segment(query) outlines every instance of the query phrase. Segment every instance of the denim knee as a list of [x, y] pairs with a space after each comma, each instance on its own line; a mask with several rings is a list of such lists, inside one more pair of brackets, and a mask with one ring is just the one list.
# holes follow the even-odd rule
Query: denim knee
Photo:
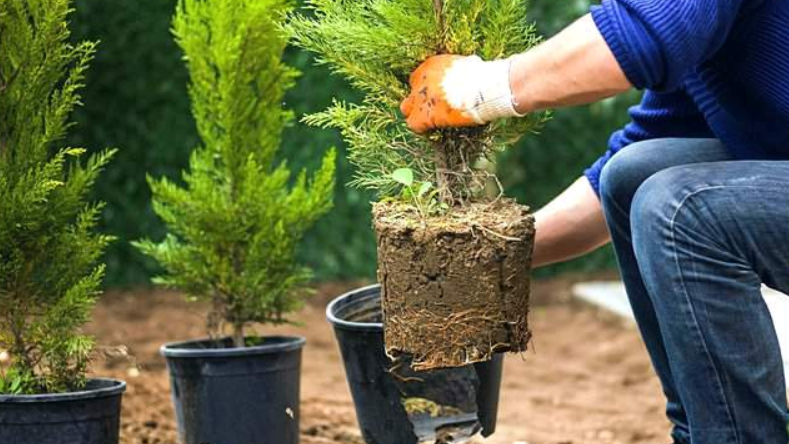
[[705, 178], [704, 171], [692, 166], [679, 166], [666, 169], [654, 174], [642, 183], [636, 192], [631, 205], [630, 220], [633, 241], [637, 256], [649, 257], [649, 263], [668, 250], [664, 247], [669, 244], [694, 242], [698, 241], [711, 242], [711, 237], [715, 236], [719, 230], [715, 216], [716, 208], [710, 208], [707, 201], [710, 196], [704, 192], [715, 190]]
[[645, 180], [638, 188], [633, 197], [630, 214], [630, 221], [633, 232], [634, 242], [640, 240], [639, 244], [664, 239], [671, 235], [671, 225], [678, 209], [695, 190], [695, 186], [692, 184], [685, 167], [673, 167], [656, 173]]
[[684, 165], [708, 162], [717, 162], [730, 160], [730, 155], [720, 141], [713, 139], [687, 139], [663, 138], [634, 143], [623, 149], [613, 156], [606, 165], [601, 173], [600, 184], [601, 201], [606, 212], [610, 215], [612, 209], [617, 208], [626, 213], [630, 211], [630, 205], [636, 192], [647, 179], [662, 170]]
[[627, 212], [636, 192], [643, 182], [658, 171], [654, 157], [658, 153], [662, 151], [663, 139], [657, 139], [635, 143], [620, 151], [611, 158], [602, 170], [600, 178], [600, 196], [602, 204], [607, 211], [615, 206]]

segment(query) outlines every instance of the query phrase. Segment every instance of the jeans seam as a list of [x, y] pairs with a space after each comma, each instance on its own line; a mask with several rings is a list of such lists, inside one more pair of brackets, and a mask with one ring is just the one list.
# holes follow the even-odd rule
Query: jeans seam
[[[729, 422], [735, 437], [736, 443], [741, 444], [738, 430], [729, 403], [728, 399], [723, 388], [723, 384], [720, 372], [715, 362], [712, 358], [709, 348], [699, 326], [696, 311], [690, 299], [677, 252], [677, 245], [675, 233], [675, 226], [678, 215], [689, 199], [703, 192], [718, 189], [724, 189], [729, 187], [723, 185], [704, 187], [691, 192], [680, 201], [669, 222], [670, 237], [672, 245], [672, 250], [674, 257], [674, 262], [679, 275], [680, 285], [685, 300], [690, 311], [693, 327], [698, 333], [702, 347], [715, 375], [717, 386], [725, 407]], [[693, 427], [689, 424], [692, 436]]]

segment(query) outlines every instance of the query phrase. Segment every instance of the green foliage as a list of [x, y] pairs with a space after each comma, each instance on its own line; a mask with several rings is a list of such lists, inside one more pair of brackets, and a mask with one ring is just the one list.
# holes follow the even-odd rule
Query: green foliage
[[39, 388], [35, 377], [29, 372], [18, 366], [12, 366], [4, 371], [4, 372], [0, 378], [0, 394], [9, 395], [21, 395], [35, 393]]
[[395, 170], [392, 174], [392, 179], [402, 186], [402, 200], [413, 204], [422, 218], [435, 214], [443, 210], [447, 210], [447, 204], [438, 200], [438, 191], [432, 182], [427, 182], [415, 183], [413, 171], [409, 168], [402, 168]]
[[384, 199], [400, 196], [404, 185], [395, 179], [394, 172], [408, 167], [419, 183], [436, 183], [439, 201], [450, 206], [466, 201], [483, 189], [488, 174], [477, 167], [480, 160], [489, 159], [541, 123], [542, 115], [523, 119], [509, 119], [478, 128], [435, 131], [426, 136], [419, 136], [408, 130], [398, 112], [400, 102], [408, 95], [408, 78], [415, 68], [428, 57], [442, 53], [469, 55], [477, 54], [488, 60], [501, 58], [524, 51], [538, 42], [533, 26], [526, 21], [525, 3], [520, 0], [363, 0], [356, 1], [331, 0], [307, 0], [313, 16], [293, 14], [286, 28], [299, 46], [316, 53], [318, 63], [327, 65], [365, 94], [361, 103], [353, 104], [338, 100], [326, 111], [308, 116], [304, 121], [319, 128], [339, 128], [349, 147], [349, 159], [358, 168], [353, 185], [374, 190]]
[[80, 162], [85, 150], [77, 148], [62, 148], [60, 144], [70, 126], [68, 116], [79, 103], [84, 74], [95, 49], [95, 42], [71, 43], [67, 19], [71, 11], [69, 0], [0, 0], [0, 99], [0, 253], [0, 348], [10, 352], [10, 364], [0, 370], [0, 393], [29, 393], [70, 391], [82, 387], [93, 344], [93, 340], [78, 331], [88, 320], [98, 294], [105, 267], [96, 264], [111, 238], [94, 232], [103, 205], [86, 203], [90, 188], [115, 151], [105, 151]]
[[184, 187], [166, 178], [149, 180], [154, 198], [152, 207], [170, 230], [163, 242], [141, 241], [136, 246], [163, 266], [165, 273], [157, 279], [158, 283], [183, 290], [193, 298], [211, 301], [213, 309], [208, 328], [213, 335], [220, 334], [226, 322], [232, 325], [237, 346], [243, 346], [243, 328], [250, 323], [286, 323], [283, 315], [298, 308], [304, 298], [298, 287], [310, 278], [310, 272], [296, 260], [296, 247], [308, 228], [330, 209], [334, 185], [335, 151], [328, 151], [320, 168], [310, 180], [303, 170], [290, 187], [291, 175], [284, 162], [277, 165], [275, 160], [285, 126], [292, 120], [292, 113], [281, 106], [285, 93], [293, 84], [298, 72], [281, 61], [287, 40], [277, 31], [277, 23], [291, 7], [290, 0], [181, 0], [172, 23], [176, 40], [185, 53], [191, 81], [189, 87], [194, 117], [202, 143], [191, 155], [189, 171], [183, 174]]
[[[68, 144], [87, 147], [124, 146], [97, 182], [96, 197], [108, 203], [102, 217], [103, 228], [122, 239], [109, 247], [107, 254], [107, 285], [118, 287], [148, 282], [149, 275], [157, 271], [157, 266], [125, 241], [142, 237], [160, 238], [165, 233], [164, 225], [152, 211], [145, 171], [156, 177], [167, 176], [180, 183], [180, 171], [187, 166], [190, 154], [198, 139], [189, 110], [188, 94], [184, 94], [188, 76], [169, 30], [175, 0], [138, 0], [132, 1], [76, 0], [77, 10], [71, 19], [75, 39], [101, 40], [101, 50], [91, 64], [83, 94], [85, 106], [77, 109], [73, 118], [79, 124], [69, 132]], [[538, 208], [574, 180], [604, 150], [609, 134], [627, 121], [626, 109], [639, 98], [635, 93], [602, 103], [557, 111], [536, 136], [526, 137], [499, 158], [496, 171], [508, 195]], [[298, 256], [313, 269], [317, 280], [374, 278], [375, 244], [370, 221], [371, 193], [359, 188], [336, 187], [333, 210], [307, 233]], [[286, 52], [287, 62], [303, 71], [298, 87], [289, 91], [284, 100], [298, 117], [328, 108], [333, 98], [356, 103], [361, 97], [339, 76], [333, 76], [325, 66], [315, 66], [310, 53], [291, 49]], [[297, 125], [286, 127], [278, 159], [286, 159], [293, 170], [316, 168], [326, 147], [338, 147], [337, 182], [344, 184], [352, 181], [354, 170], [345, 156], [346, 145], [335, 131]], [[550, 36], [589, 10], [590, 0], [529, 0], [528, 13], [541, 35]], [[571, 263], [538, 271], [539, 276], [567, 270], [596, 270], [613, 267], [613, 255], [606, 251]]]

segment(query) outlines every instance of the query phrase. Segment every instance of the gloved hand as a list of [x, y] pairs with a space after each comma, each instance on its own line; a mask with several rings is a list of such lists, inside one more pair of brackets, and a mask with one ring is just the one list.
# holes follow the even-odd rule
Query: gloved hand
[[408, 126], [417, 133], [423, 133], [431, 129], [447, 127], [464, 127], [481, 125], [500, 118], [522, 116], [515, 109], [510, 81], [510, 59], [487, 62], [476, 56], [437, 55], [428, 59], [413, 72], [410, 79], [411, 93], [401, 104], [401, 110], [406, 117]]

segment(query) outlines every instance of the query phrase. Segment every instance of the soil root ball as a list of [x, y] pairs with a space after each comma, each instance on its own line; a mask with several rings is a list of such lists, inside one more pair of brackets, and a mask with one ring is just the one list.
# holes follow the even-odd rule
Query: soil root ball
[[418, 371], [459, 366], [490, 360], [495, 352], [524, 352], [531, 337], [528, 324], [531, 261], [534, 239], [534, 220], [528, 208], [509, 200], [501, 200], [494, 203], [477, 203], [454, 209], [447, 214], [422, 218], [411, 206], [390, 202], [375, 204], [373, 212], [378, 246], [378, 279], [382, 287], [382, 298], [386, 352], [391, 358], [406, 354], [413, 356], [413, 368]]

